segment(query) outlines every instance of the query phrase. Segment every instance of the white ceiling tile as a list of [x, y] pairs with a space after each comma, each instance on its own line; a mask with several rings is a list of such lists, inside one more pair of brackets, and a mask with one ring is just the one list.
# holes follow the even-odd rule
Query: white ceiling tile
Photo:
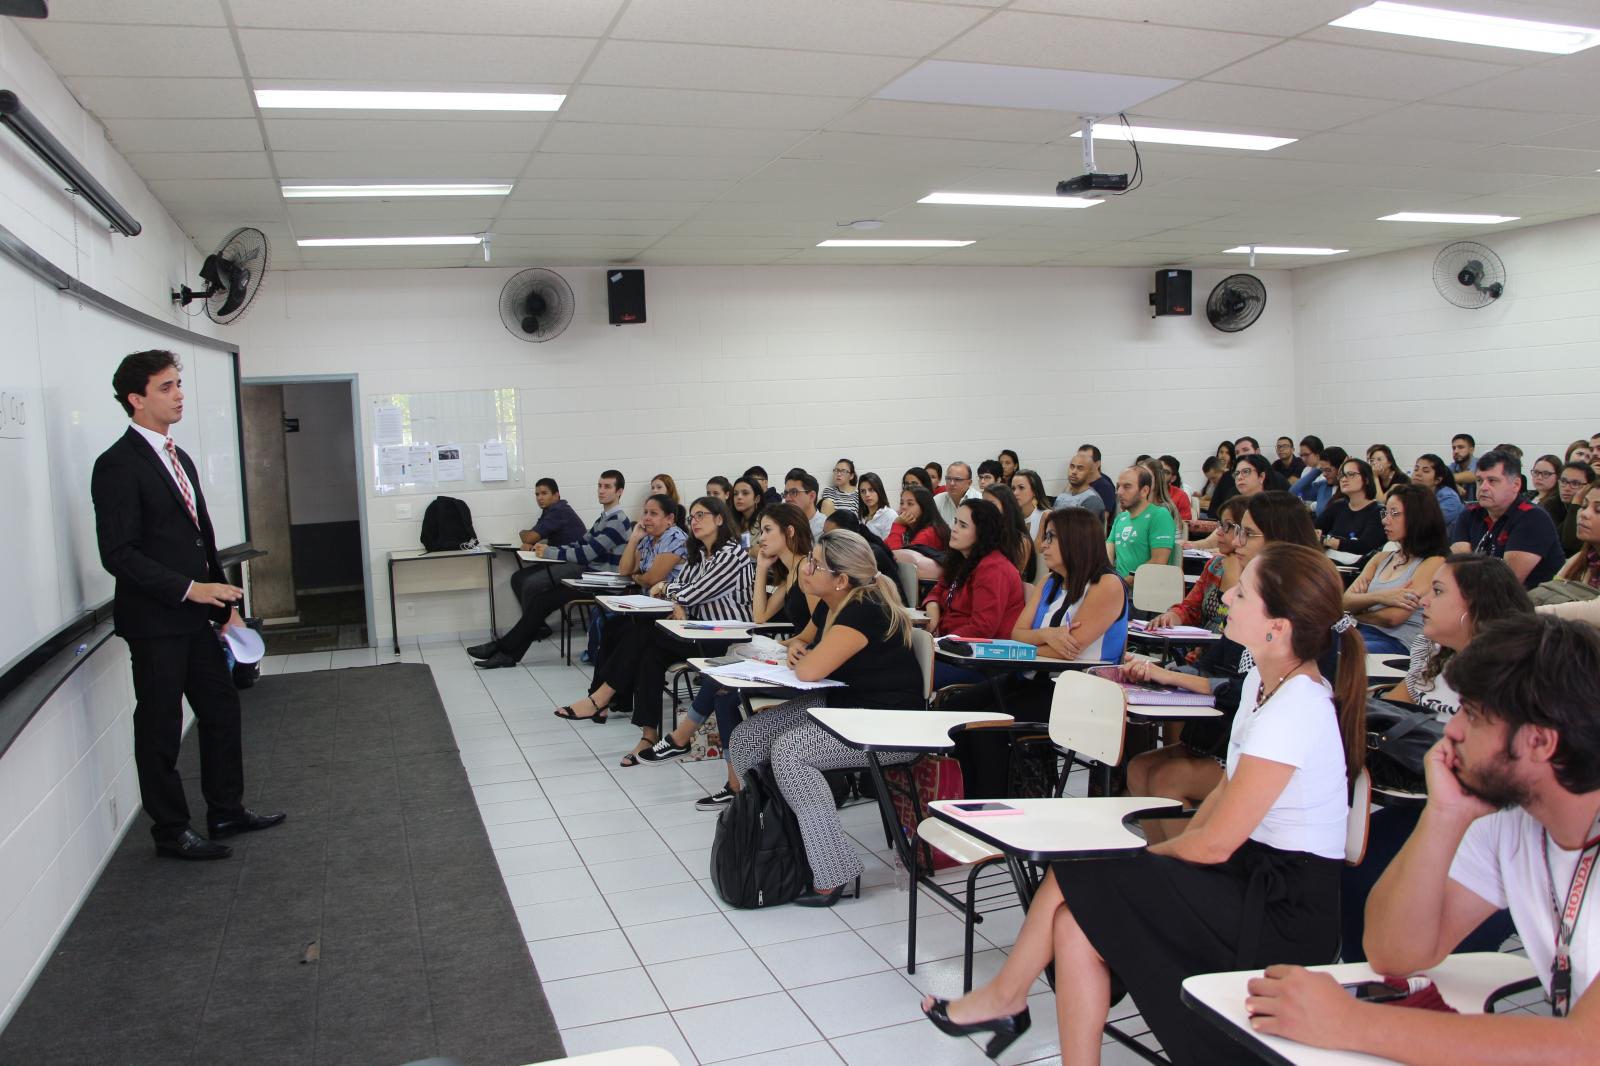
[[102, 120], [113, 118], [253, 118], [253, 103], [243, 78], [81, 77], [66, 78], [67, 85], [82, 106]]
[[285, 201], [288, 218], [298, 228], [336, 229], [343, 224], [361, 222], [390, 222], [403, 219], [413, 223], [434, 222], [465, 226], [464, 232], [476, 232], [486, 228], [493, 219], [500, 205], [494, 198], [448, 197], [433, 199], [408, 198], [388, 201], [343, 200], [335, 202]]
[[1594, 92], [1594, 86], [1600, 83], [1600, 57], [1595, 57], [1592, 51], [1550, 60], [1539, 66], [1509, 73], [1472, 86], [1445, 93], [1431, 102], [1513, 110], [1600, 115], [1600, 93]]
[[466, 87], [482, 83], [561, 85], [574, 80], [595, 43], [583, 38], [525, 37], [390, 33], [376, 35], [350, 32], [240, 29], [239, 38], [253, 78], [301, 79], [323, 85], [369, 79], [393, 83], [450, 82]]
[[700, 45], [609, 40], [601, 46], [583, 78], [587, 85], [639, 86], [805, 95], [826, 88], [829, 92], [857, 96], [867, 95], [908, 68], [906, 59], [868, 56]]
[[1334, 87], [1347, 87], [1365, 97], [1379, 97], [1410, 102], [1431, 97], [1506, 73], [1510, 68], [1503, 64], [1425, 56], [1296, 40], [1288, 41], [1210, 75], [1209, 81], [1305, 91], [1313, 91]]
[[123, 152], [262, 151], [263, 146], [258, 125], [254, 119], [214, 119], [194, 120], [125, 118], [107, 120], [105, 124], [114, 144]]
[[656, 125], [636, 125], [557, 121], [539, 146], [541, 153], [567, 153], [633, 155], [656, 158], [682, 156], [773, 158], [808, 136], [808, 130], [762, 130]]
[[22, 20], [15, 23], [36, 45], [59, 76], [96, 76], [241, 77], [241, 70], [228, 31], [220, 27], [110, 25]]
[[1198, 78], [1272, 45], [1277, 39], [1263, 36], [1009, 11], [998, 13], [937, 54], [944, 59], [1174, 78]]
[[169, 178], [272, 178], [272, 171], [266, 153], [237, 151], [233, 152], [199, 152], [133, 153], [126, 157], [137, 173], [146, 180]]
[[163, 203], [190, 205], [202, 204], [237, 205], [248, 208], [272, 207], [282, 200], [277, 184], [269, 180], [253, 179], [159, 179], [148, 182], [150, 189]]
[[876, 99], [866, 101], [828, 124], [828, 130], [923, 137], [949, 137], [982, 140], [1043, 142], [1070, 135], [1080, 125], [1075, 117], [1048, 111], [968, 106]]
[[1033, 146], [1004, 142], [905, 137], [839, 132], [822, 132], [811, 137], [787, 152], [789, 157], [875, 161], [948, 163], [982, 166], [997, 166]]
[[772, 161], [746, 181], [750, 184], [774, 182], [805, 183], [814, 185], [911, 183], [926, 186], [929, 191], [946, 188], [993, 173], [990, 168], [946, 163], [931, 163], [925, 160], [876, 159], [864, 160], [831, 158], [780, 158]]
[[766, 265], [780, 261], [785, 253], [781, 249], [778, 253], [758, 252], [741, 252], [725, 250], [708, 252], [678, 251], [659, 252], [646, 250], [634, 258], [632, 262], [639, 265], [702, 265], [715, 266], [738, 265]]
[[919, 64], [873, 94], [880, 99], [955, 105], [1051, 110], [1073, 115], [1084, 113], [1115, 114], [1180, 85], [1174, 79], [984, 63], [931, 60]]
[[1530, 135], [1526, 133], [1509, 136], [1505, 139], [1517, 144], [1580, 149], [1600, 149], [1600, 121], [1587, 120], [1546, 133]]
[[749, 176], [766, 163], [765, 159], [735, 156], [716, 157], [668, 156], [655, 158], [637, 155], [554, 154], [542, 150], [534, 156], [525, 173], [526, 178], [589, 178], [655, 182], [659, 180], [708, 180], [735, 181]]
[[[653, 89], [585, 84], [575, 87], [559, 112], [562, 120], [602, 123], [681, 125], [792, 130], [821, 128], [826, 122], [855, 104], [856, 98], [824, 95], [798, 96], [712, 91]], [[831, 91], [833, 87], [818, 83], [816, 88]]]
[[280, 177], [315, 183], [336, 183], [344, 181], [390, 183], [398, 182], [503, 181], [515, 179], [527, 162], [527, 153], [457, 152], [418, 152], [393, 150], [387, 151], [319, 152], [273, 152], [273, 158]]
[[481, 0], [445, 5], [433, 0], [384, 0], [379, 9], [369, 0], [229, 0], [235, 21], [238, 26], [322, 30], [380, 31], [411, 33], [597, 37], [603, 34], [623, 0]]
[[1439, 160], [1443, 164], [1452, 164], [1477, 170], [1514, 174], [1550, 176], [1593, 175], [1600, 169], [1600, 138], [1590, 150], [1511, 145], [1456, 145], [1454, 154]]
[[611, 221], [623, 226], [628, 219], [664, 220], [686, 218], [696, 213], [703, 205], [692, 201], [672, 202], [645, 200], [606, 201], [600, 200], [525, 200], [506, 202], [499, 217], [502, 224], [509, 219], [593, 219]]
[[218, 0], [162, 0], [158, 4], [145, 0], [49, 0], [49, 20], [54, 23], [82, 22], [120, 24], [161, 24], [171, 26], [225, 26], [225, 20]]
[[671, 232], [675, 236], [704, 236], [808, 238], [814, 242], [836, 235], [833, 223], [756, 221], [734, 221], [696, 218], [678, 224]]
[[550, 124], [546, 119], [528, 117], [519, 122], [469, 120], [435, 121], [376, 118], [339, 118], [295, 119], [275, 118], [270, 110], [264, 113], [267, 137], [274, 151], [346, 152], [393, 149], [402, 146], [412, 152], [470, 152], [529, 153]]
[[1359, 6], [1359, 0], [1207, 0], [1203, 4], [1190, 0], [1119, 0], [1113, 5], [1101, 0], [1016, 0], [1010, 6], [1014, 10], [1114, 19], [1132, 22], [1282, 36], [1294, 36], [1321, 26]]
[[612, 38], [731, 45], [828, 52], [919, 57], [929, 53], [978, 22], [986, 13], [980, 9], [949, 6], [936, 8], [895, 0], [808, 0], [803, 5], [785, 0], [633, 0], [612, 32]]
[[557, 218], [502, 218], [496, 221], [493, 228], [497, 238], [502, 235], [517, 235], [570, 234], [595, 236], [646, 237], [658, 237], [673, 231], [683, 223], [676, 219]]
[[375, 248], [300, 248], [302, 268], [311, 270], [322, 269], [375, 269], [379, 268], [420, 269], [465, 266], [469, 258], [481, 260], [481, 253], [477, 247], [436, 248], [379, 247]]
[[[1584, 115], [1573, 113], [1538, 113], [1477, 107], [1443, 105], [1435, 103], [1414, 103], [1350, 123], [1340, 129], [1341, 133], [1369, 134], [1397, 139], [1424, 135], [1430, 138], [1475, 143], [1498, 143], [1545, 144], [1544, 135], [1591, 120]], [[1555, 145], [1559, 147], [1586, 147], [1582, 145]]]
[[497, 229], [491, 249], [498, 251], [501, 247], [580, 251], [595, 255], [631, 254], [654, 244], [658, 238], [651, 236], [587, 235], [558, 235], [548, 234], [536, 235], [514, 234], [504, 235]]
[[531, 178], [518, 181], [508, 202], [523, 202], [531, 200], [607, 200], [626, 201], [646, 197], [658, 201], [704, 202], [713, 199], [730, 188], [733, 182], [724, 180], [641, 180], [633, 181], [600, 179]]
[[1223, 116], [1243, 129], [1278, 128], [1312, 131], [1332, 129], [1392, 109], [1393, 102], [1381, 99], [1319, 92], [1302, 92], [1209, 82], [1193, 82], [1139, 105], [1134, 111], [1137, 119], [1213, 123]]
[[815, 246], [819, 238], [810, 235], [798, 236], [760, 236], [754, 237], [690, 235], [670, 235], [662, 238], [651, 247], [656, 251], [667, 251], [671, 250], [696, 251], [738, 250], [755, 252], [763, 250], [794, 249]]

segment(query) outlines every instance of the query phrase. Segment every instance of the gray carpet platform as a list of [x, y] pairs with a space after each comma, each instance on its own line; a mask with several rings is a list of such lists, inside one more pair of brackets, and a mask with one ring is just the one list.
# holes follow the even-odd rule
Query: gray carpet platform
[[[439, 697], [426, 666], [396, 665], [265, 677], [243, 695], [246, 802], [258, 810], [286, 810], [286, 825], [231, 839], [235, 854], [220, 862], [187, 863], [156, 859], [143, 814], [131, 829], [0, 1041], [0, 1062], [39, 1064], [400, 1064], [440, 1055], [470, 1066], [513, 1066], [565, 1054], [489, 845]], [[204, 829], [192, 730], [181, 762], [197, 829]]]

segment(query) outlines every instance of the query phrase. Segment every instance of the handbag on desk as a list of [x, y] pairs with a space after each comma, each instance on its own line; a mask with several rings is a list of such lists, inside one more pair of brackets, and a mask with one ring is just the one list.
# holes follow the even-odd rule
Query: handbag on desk
[[1367, 700], [1368, 753], [1366, 762], [1374, 786], [1423, 794], [1426, 790], [1423, 761], [1427, 753], [1443, 736], [1443, 726], [1432, 712], [1373, 697]]

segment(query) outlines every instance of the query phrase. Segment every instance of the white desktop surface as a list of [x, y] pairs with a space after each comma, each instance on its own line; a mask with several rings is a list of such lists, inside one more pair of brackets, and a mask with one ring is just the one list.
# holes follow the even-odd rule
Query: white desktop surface
[[892, 710], [842, 707], [814, 707], [808, 712], [823, 728], [846, 744], [864, 750], [923, 751], [944, 751], [954, 746], [949, 732], [959, 726], [977, 722], [1013, 722], [1012, 715], [995, 712], [956, 712], [917, 710]]
[[974, 837], [1012, 855], [1043, 861], [1059, 858], [1134, 851], [1144, 848], [1147, 842], [1123, 823], [1128, 816], [1148, 811], [1174, 813], [1181, 808], [1181, 802], [1160, 797], [1095, 797], [1079, 798], [1007, 799], [1002, 801], [1021, 809], [1022, 814], [966, 817], [953, 809], [949, 800], [931, 802], [928, 808], [933, 815]]

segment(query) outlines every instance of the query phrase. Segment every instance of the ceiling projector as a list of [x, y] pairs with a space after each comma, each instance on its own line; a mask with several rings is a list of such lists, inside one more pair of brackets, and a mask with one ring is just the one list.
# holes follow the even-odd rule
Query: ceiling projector
[[1059, 196], [1079, 196], [1091, 194], [1123, 192], [1129, 188], [1130, 179], [1128, 174], [1110, 174], [1095, 172], [1091, 172], [1058, 182], [1055, 193]]

